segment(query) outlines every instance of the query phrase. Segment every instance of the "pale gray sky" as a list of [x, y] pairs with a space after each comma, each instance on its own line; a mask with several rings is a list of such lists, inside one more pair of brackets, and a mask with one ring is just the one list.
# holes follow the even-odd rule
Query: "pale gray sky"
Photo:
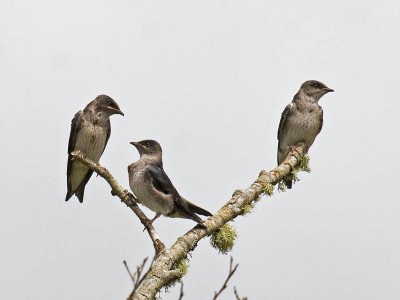
[[[254, 299], [364, 299], [400, 299], [400, 259], [400, 207], [397, 189], [400, 167], [396, 160], [400, 145], [399, 134], [400, 5], [394, 1], [186, 1], [1, 1], [0, 6], [0, 95], [2, 104], [0, 174], [1, 189], [0, 230], [0, 299], [125, 299], [131, 291], [131, 283], [122, 263], [125, 258], [133, 268], [153, 252], [151, 242], [137, 218], [114, 197], [104, 179], [93, 177], [88, 184], [83, 205], [75, 198], [65, 204], [67, 144], [72, 116], [98, 94], [105, 93], [117, 100], [126, 117], [112, 116], [112, 136], [100, 162], [128, 189], [127, 165], [138, 159], [138, 154], [128, 141], [149, 138], [155, 139], [163, 145], [165, 168], [176, 187], [184, 197], [213, 212], [227, 202], [235, 189], [248, 187], [262, 168], [270, 169], [276, 165], [276, 133], [281, 113], [305, 79], [318, 79], [336, 90], [319, 101], [324, 109], [324, 127], [310, 151], [312, 174], [300, 174], [301, 181], [290, 191], [261, 199], [252, 215], [234, 221], [239, 235], [232, 254], [240, 266], [221, 299], [233, 299], [232, 288], [236, 284], [241, 295]], [[206, 238], [200, 242], [190, 262], [191, 268], [184, 279], [186, 299], [210, 299], [226, 277], [229, 256], [219, 255]], [[168, 246], [194, 225], [192, 221], [161, 218], [154, 223], [158, 233]], [[162, 299], [177, 299], [178, 286]]]

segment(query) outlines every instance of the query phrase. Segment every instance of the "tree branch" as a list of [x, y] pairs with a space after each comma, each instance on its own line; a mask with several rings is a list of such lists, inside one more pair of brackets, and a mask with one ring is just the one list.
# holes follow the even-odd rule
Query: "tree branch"
[[79, 151], [75, 151], [71, 153], [74, 160], [85, 165], [92, 170], [102, 177], [108, 182], [112, 189], [111, 194], [114, 196], [118, 196], [124, 204], [126, 204], [137, 216], [145, 227], [153, 243], [155, 250], [157, 256], [161, 251], [165, 249], [165, 245], [161, 241], [153, 226], [148, 222], [149, 220], [143, 212], [136, 203], [136, 199], [133, 194], [128, 192], [128, 190], [124, 190], [119, 184], [113, 177], [107, 169], [101, 166], [101, 165], [90, 160], [82, 157], [79, 155]]
[[142, 284], [134, 295], [130, 299], [148, 300], [153, 299], [158, 291], [171, 280], [171, 278], [165, 279], [165, 274], [187, 256], [188, 252], [194, 249], [199, 241], [206, 236], [211, 234], [228, 222], [235, 218], [242, 213], [245, 206], [258, 199], [261, 194], [264, 193], [268, 184], [275, 185], [285, 176], [291, 172], [301, 161], [304, 154], [304, 148], [301, 146], [293, 148], [283, 163], [269, 172], [262, 170], [258, 177], [250, 187], [244, 190], [236, 190], [229, 201], [214, 215], [204, 221], [206, 228], [195, 227], [182, 236], [168, 249], [164, 249], [156, 259], [151, 269], [145, 278]]
[[135, 213], [146, 228], [155, 248], [156, 256], [153, 264], [145, 276], [142, 283], [136, 291], [130, 295], [128, 299], [154, 299], [156, 294], [164, 286], [182, 277], [183, 273], [177, 267], [181, 261], [185, 259], [189, 251], [193, 250], [201, 239], [211, 234], [233, 219], [244, 212], [244, 207], [256, 200], [265, 192], [268, 185], [275, 185], [285, 176], [291, 172], [301, 161], [304, 154], [304, 148], [300, 146], [292, 149], [283, 163], [269, 172], [262, 170], [258, 177], [250, 187], [244, 190], [237, 190], [233, 193], [232, 198], [215, 214], [203, 222], [207, 228], [195, 227], [182, 236], [168, 249], [162, 243], [152, 225], [148, 225], [148, 218], [137, 205], [135, 197], [130, 193], [122, 188], [119, 184], [112, 176], [106, 168], [87, 159], [80, 157], [78, 151], [72, 152], [73, 159], [85, 165], [94, 171], [106, 180], [112, 188], [111, 195], [116, 195]]

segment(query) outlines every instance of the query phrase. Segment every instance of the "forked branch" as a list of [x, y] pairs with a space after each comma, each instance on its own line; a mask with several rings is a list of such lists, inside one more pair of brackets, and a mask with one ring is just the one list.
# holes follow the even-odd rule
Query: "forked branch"
[[107, 181], [112, 188], [112, 194], [117, 196], [138, 216], [142, 223], [146, 228], [153, 242], [156, 252], [156, 257], [152, 266], [144, 278], [142, 283], [135, 292], [127, 299], [136, 299], [145, 300], [154, 299], [156, 295], [162, 287], [183, 276], [182, 272], [176, 268], [182, 260], [186, 258], [188, 253], [196, 247], [198, 242], [218, 229], [244, 212], [244, 207], [256, 200], [273, 185], [277, 184], [285, 176], [294, 170], [294, 169], [302, 160], [304, 153], [304, 148], [301, 146], [293, 148], [283, 163], [269, 172], [263, 170], [249, 188], [242, 190], [236, 190], [233, 194], [231, 199], [215, 214], [204, 221], [206, 228], [195, 227], [177, 239], [177, 241], [167, 250], [159, 238], [152, 225], [146, 226], [148, 219], [141, 209], [136, 204], [134, 196], [126, 190], [124, 190], [105, 168], [89, 160], [82, 158], [75, 152], [72, 153], [74, 159], [84, 164], [97, 173]]

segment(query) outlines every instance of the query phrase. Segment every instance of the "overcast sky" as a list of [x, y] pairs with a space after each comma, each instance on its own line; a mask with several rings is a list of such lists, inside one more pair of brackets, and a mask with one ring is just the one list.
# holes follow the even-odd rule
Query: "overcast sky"
[[[76, 197], [65, 203], [67, 150], [71, 118], [99, 94], [107, 94], [117, 101], [126, 116], [111, 116], [112, 134], [101, 162], [128, 189], [127, 165], [139, 159], [137, 151], [128, 142], [149, 138], [159, 141], [163, 148], [165, 170], [182, 196], [215, 213], [230, 197], [235, 189], [247, 188], [262, 169], [272, 169], [276, 164], [276, 134], [281, 112], [305, 80], [318, 79], [336, 91], [321, 98], [320, 104], [324, 110], [324, 127], [310, 151], [312, 173], [300, 175], [301, 180], [291, 190], [260, 201], [252, 214], [234, 221], [239, 235], [231, 255], [240, 266], [220, 300], [233, 299], [233, 284], [241, 295], [253, 299], [295, 300], [344, 299], [400, 299], [400, 206], [397, 186], [399, 182], [399, 133], [400, 5], [394, 1], [277, 1], [119, 1], [1, 1], [0, 6], [0, 78], [1, 116], [0, 195], [0, 299], [126, 299], [131, 290], [131, 281], [121, 261], [127, 260], [132, 269], [153, 252], [152, 244], [136, 216], [110, 193], [110, 188], [102, 178], [93, 176], [86, 187], [84, 203], [80, 204]], [[226, 278], [230, 256], [219, 255], [204, 238], [192, 256], [189, 271], [184, 279], [186, 299], [210, 299]], [[194, 225], [193, 221], [161, 217], [154, 224], [167, 247]], [[162, 298], [177, 300], [178, 287]], [[143, 209], [150, 217], [154, 213]]]

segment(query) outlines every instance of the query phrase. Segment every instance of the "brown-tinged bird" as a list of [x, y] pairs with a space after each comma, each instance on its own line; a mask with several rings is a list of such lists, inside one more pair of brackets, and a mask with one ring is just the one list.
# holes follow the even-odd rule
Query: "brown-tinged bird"
[[173, 185], [163, 168], [162, 155], [162, 149], [159, 143], [153, 140], [144, 140], [137, 142], [131, 142], [137, 149], [140, 155], [140, 159], [136, 162], [128, 165], [129, 182], [130, 188], [136, 196], [138, 201], [156, 213], [156, 216], [149, 222], [151, 223], [161, 215], [171, 217], [186, 218], [194, 221], [203, 226], [203, 222], [197, 214], [208, 216], [213, 215], [206, 210], [195, 205], [184, 198], [180, 195]]
[[[323, 125], [323, 111], [318, 102], [322, 96], [335, 90], [329, 88], [324, 84], [315, 80], [310, 80], [303, 83], [300, 89], [294, 97], [292, 103], [286, 106], [282, 114], [277, 135], [279, 141], [278, 146], [277, 160], [279, 165], [285, 160], [291, 149], [291, 147], [303, 144], [306, 152], [308, 151], [317, 136], [321, 130]], [[283, 179], [288, 189], [292, 188], [293, 179], [293, 175], [289, 174]]]
[[124, 115], [115, 101], [107, 95], [99, 95], [85, 107], [85, 109], [76, 113], [71, 123], [71, 130], [69, 139], [68, 150], [67, 175], [67, 192], [65, 201], [68, 201], [74, 193], [82, 204], [86, 185], [92, 175], [93, 171], [80, 163], [72, 161], [72, 157], [71, 153], [78, 150], [80, 155], [98, 163], [100, 158], [103, 153], [111, 133], [110, 116], [114, 114]]

